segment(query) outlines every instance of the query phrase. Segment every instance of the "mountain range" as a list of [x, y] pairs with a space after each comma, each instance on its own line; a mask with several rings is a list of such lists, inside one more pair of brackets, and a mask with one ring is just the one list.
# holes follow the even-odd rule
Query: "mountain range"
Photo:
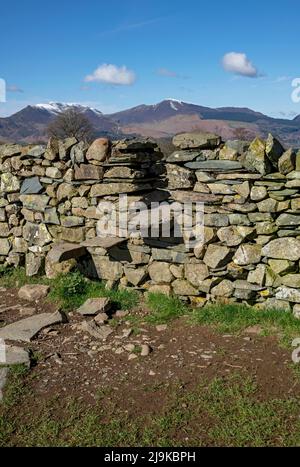
[[287, 145], [300, 146], [300, 115], [291, 120], [274, 118], [247, 108], [226, 107], [222, 108], [211, 108], [172, 99], [166, 99], [155, 105], [142, 105], [109, 115], [103, 113], [99, 110], [77, 104], [50, 103], [46, 104], [30, 105], [8, 117], [0, 118], [0, 140], [12, 142], [32, 142], [43, 141], [47, 139], [47, 126], [58, 114], [69, 108], [73, 108], [84, 114], [92, 123], [98, 136], [106, 136], [114, 138], [126, 135], [137, 135], [148, 136], [159, 139], [164, 138], [169, 138], [180, 132], [191, 131], [211, 131], [220, 134], [224, 139], [235, 138], [249, 139], [257, 134], [264, 137], [270, 132], [281, 139]]

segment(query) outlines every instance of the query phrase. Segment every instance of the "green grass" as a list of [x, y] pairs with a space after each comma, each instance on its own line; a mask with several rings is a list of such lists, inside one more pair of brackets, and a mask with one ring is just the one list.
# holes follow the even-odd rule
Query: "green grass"
[[239, 333], [252, 326], [259, 325], [262, 329], [262, 334], [280, 334], [281, 342], [287, 345], [291, 346], [291, 339], [300, 335], [300, 320], [296, 319], [291, 312], [280, 311], [276, 310], [260, 310], [242, 305], [237, 304], [227, 305], [212, 305], [199, 309], [194, 309], [184, 304], [177, 297], [171, 297], [161, 294], [149, 294], [146, 300], [146, 304], [150, 311], [144, 320], [151, 324], [164, 324], [182, 316], [187, 316], [192, 324], [205, 325], [213, 326], [219, 333]]
[[300, 321], [293, 316], [291, 312], [287, 312], [275, 310], [257, 310], [253, 308], [241, 305], [235, 305], [209, 306], [199, 310], [194, 310], [191, 316], [191, 322], [197, 324], [214, 326], [220, 333], [238, 333], [249, 327], [257, 325], [261, 326], [263, 333], [267, 334], [279, 332], [282, 340], [290, 345], [293, 337], [300, 335]]
[[105, 297], [110, 298], [116, 308], [124, 310], [129, 310], [138, 304], [139, 298], [138, 294], [134, 291], [118, 289], [106, 290], [104, 282], [88, 280], [77, 271], [65, 275], [61, 275], [54, 279], [49, 279], [44, 276], [27, 277], [24, 268], [19, 268], [15, 269], [9, 269], [4, 272], [0, 273], [0, 286], [9, 288], [20, 287], [26, 284], [43, 284], [51, 286], [48, 300], [56, 302], [60, 305], [61, 309], [66, 311], [74, 309], [82, 305], [88, 298]]
[[190, 312], [190, 309], [185, 305], [176, 297], [169, 297], [163, 294], [155, 293], [148, 293], [146, 300], [146, 304], [151, 311], [151, 313], [145, 319], [148, 323], [153, 324], [165, 324], [172, 320], [184, 315]]
[[[56, 398], [47, 402], [37, 401], [37, 406], [35, 411], [25, 405], [21, 407], [16, 405], [14, 412], [11, 406], [0, 406], [0, 446], [105, 446], [109, 447], [128, 446], [166, 446], [170, 447], [181, 446], [258, 446], [300, 446], [299, 400], [294, 398], [274, 399], [261, 401], [257, 399], [258, 390], [253, 381], [236, 374], [225, 379], [216, 378], [210, 383], [205, 381], [191, 391], [187, 391], [178, 384], [164, 389], [168, 392], [166, 403], [158, 413], [149, 413], [145, 415], [125, 413], [112, 402], [107, 400], [106, 394], [99, 393], [99, 401], [92, 407], [69, 398], [63, 401]], [[157, 387], [147, 387], [147, 392], [153, 392], [153, 397], [157, 397]]]

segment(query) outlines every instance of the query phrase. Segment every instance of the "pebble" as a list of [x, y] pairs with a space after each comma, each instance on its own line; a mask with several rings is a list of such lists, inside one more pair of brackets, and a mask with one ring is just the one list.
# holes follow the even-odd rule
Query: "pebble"
[[127, 330], [125, 330], [124, 329], [123, 334], [122, 338], [129, 338], [133, 332], [133, 329], [131, 328]]
[[160, 332], [166, 331], [168, 327], [166, 324], [162, 324], [164, 325], [157, 325], [156, 328], [157, 331]]
[[129, 352], [134, 352], [135, 348], [135, 345], [133, 344], [128, 344], [124, 346], [124, 349]]
[[146, 344], [141, 346], [141, 356], [144, 357], [149, 356], [151, 352], [152, 349], [151, 348], [149, 345]]
[[128, 357], [128, 359], [129, 361], [137, 359], [139, 357], [135, 354], [131, 353]]

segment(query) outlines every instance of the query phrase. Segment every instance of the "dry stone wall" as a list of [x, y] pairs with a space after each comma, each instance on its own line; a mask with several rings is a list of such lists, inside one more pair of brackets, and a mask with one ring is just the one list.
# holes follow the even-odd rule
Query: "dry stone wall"
[[[1, 197], [0, 202], [0, 262], [4, 265], [25, 265], [29, 276], [45, 271], [50, 278], [61, 272], [66, 272], [77, 265], [89, 275], [108, 281], [109, 286], [116, 284], [144, 291], [155, 291], [177, 295], [198, 307], [210, 302], [244, 302], [260, 308], [276, 308], [280, 310], [293, 310], [296, 316], [300, 316], [300, 154], [291, 149], [286, 149], [270, 134], [266, 142], [257, 138], [251, 144], [243, 141], [229, 141], [225, 143], [216, 134], [181, 134], [174, 138], [175, 152], [165, 159], [156, 144], [149, 140], [120, 140], [112, 143], [106, 139], [98, 139], [90, 146], [73, 138], [61, 142], [51, 138], [47, 146], [1, 145], [0, 150]], [[145, 236], [136, 233], [129, 238], [118, 235], [102, 238], [99, 223], [104, 216], [98, 209], [99, 202], [105, 200], [118, 207], [120, 193], [128, 194], [128, 202], [144, 202], [148, 207], [153, 202], [178, 203], [197, 202], [204, 203], [204, 239], [191, 248], [183, 232], [182, 238]], [[195, 213], [191, 213], [197, 231]]]

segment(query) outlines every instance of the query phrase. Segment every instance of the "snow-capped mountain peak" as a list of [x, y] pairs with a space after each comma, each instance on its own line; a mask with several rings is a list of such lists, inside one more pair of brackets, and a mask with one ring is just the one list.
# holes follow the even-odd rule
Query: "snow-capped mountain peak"
[[33, 105], [32, 107], [35, 108], [48, 111], [52, 114], [56, 115], [65, 111], [69, 109], [75, 109], [83, 112], [86, 111], [91, 111], [99, 115], [102, 115], [102, 112], [94, 108], [93, 108], [76, 103], [66, 103], [48, 102], [50, 103], [45, 103]]

